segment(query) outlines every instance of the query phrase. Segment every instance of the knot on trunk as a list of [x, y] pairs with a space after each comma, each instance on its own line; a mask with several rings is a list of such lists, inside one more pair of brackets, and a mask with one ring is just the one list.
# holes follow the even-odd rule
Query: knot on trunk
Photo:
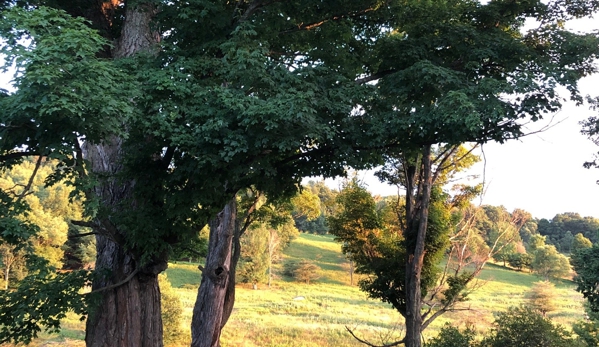
[[[229, 272], [228, 268], [224, 265], [220, 265], [210, 270], [205, 268], [202, 272], [203, 274], [208, 276], [213, 282], [218, 283], [224, 283], [229, 274]], [[205, 271], [208, 270], [210, 271]]]

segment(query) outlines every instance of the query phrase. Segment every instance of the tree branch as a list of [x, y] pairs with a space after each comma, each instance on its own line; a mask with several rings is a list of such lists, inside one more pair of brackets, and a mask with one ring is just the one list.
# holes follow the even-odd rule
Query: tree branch
[[20, 202], [26, 195], [28, 195], [34, 180], [41, 165], [43, 158], [43, 156], [38, 156], [38, 159], [35, 166], [33, 171], [29, 179], [27, 184], [24, 187], [24, 189], [22, 193], [17, 196], [17, 198], [16, 203]]
[[123, 280], [115, 284], [114, 284], [94, 290], [90, 292], [84, 295], [88, 295], [114, 289], [119, 287], [127, 283], [140, 271], [137, 267], [132, 273]]
[[374, 10], [374, 8], [369, 8], [353, 13], [349, 13], [337, 15], [332, 15], [329, 17], [321, 20], [306, 24], [302, 23], [295, 28], [286, 30], [279, 32], [281, 34], [294, 33], [292, 32], [305, 31], [310, 30], [318, 27], [330, 21], [334, 21], [349, 18], [355, 18], [368, 12]]
[[94, 235], [98, 235], [98, 233], [94, 232], [87, 232], [89, 233], [84, 233], [73, 235], [68, 236], [68, 239], [73, 239], [83, 237]]
[[345, 326], [346, 330], [352, 335], [352, 337], [361, 343], [371, 347], [392, 347], [400, 345], [405, 343], [405, 338], [395, 342], [389, 344], [377, 345], [371, 343], [365, 340], [358, 338], [354, 333], [349, 327]]
[[5, 161], [14, 159], [18, 159], [29, 156], [39, 156], [40, 154], [39, 152], [35, 151], [33, 152], [13, 152], [3, 155], [0, 156], [0, 161]]

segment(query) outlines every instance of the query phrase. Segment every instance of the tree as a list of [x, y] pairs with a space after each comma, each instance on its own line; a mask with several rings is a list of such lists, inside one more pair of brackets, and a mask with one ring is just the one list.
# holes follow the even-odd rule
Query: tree
[[173, 289], [165, 273], [158, 276], [161, 295], [161, 311], [164, 333], [163, 337], [165, 346], [178, 346], [186, 337], [182, 328], [181, 323], [183, 308], [179, 296]]
[[530, 254], [526, 253], [513, 253], [509, 255], [508, 262], [511, 267], [515, 268], [519, 271], [520, 271], [524, 268], [529, 268], [532, 264], [533, 258]]
[[269, 268], [270, 254], [269, 236], [270, 230], [263, 224], [250, 227], [248, 231], [241, 237], [241, 256], [239, 266], [237, 270], [237, 276], [239, 280], [244, 283], [251, 283], [255, 285], [267, 280], [267, 272]]
[[[40, 157], [26, 161], [5, 171], [0, 177], [0, 188], [20, 197], [28, 206], [31, 211], [18, 215], [20, 219], [36, 226], [37, 230], [36, 234], [27, 240], [31, 245], [31, 251], [46, 261], [47, 265], [59, 269], [63, 268], [68, 252], [76, 252], [84, 258], [84, 247], [88, 241], [83, 238], [72, 240], [70, 245], [66, 244], [68, 234], [77, 234], [88, 231], [70, 224], [71, 219], [81, 219], [82, 209], [80, 204], [68, 202], [73, 189], [62, 182], [57, 183], [50, 187], [44, 184], [55, 168], [53, 162]], [[22, 245], [13, 245], [0, 239], [0, 251], [2, 259], [5, 287], [8, 288], [10, 283], [11, 271], [17, 270], [17, 281], [27, 276], [27, 268], [26, 263], [28, 256]]]
[[[213, 2], [211, 6], [195, 2], [116, 1], [96, 3], [81, 1], [52, 1], [54, 8], [42, 7], [43, 1], [2, 1], [2, 43], [8, 66], [16, 60], [19, 74], [15, 80], [16, 93], [2, 93], [2, 161], [7, 166], [29, 155], [49, 155], [61, 162], [56, 176], [69, 177], [85, 195], [89, 220], [80, 220], [77, 224], [91, 227], [96, 235], [98, 274], [92, 287], [100, 298], [98, 306], [91, 310], [86, 333], [88, 345], [133, 344], [158, 346], [162, 344], [157, 274], [165, 268], [171, 247], [185, 241], [211, 219], [230, 225], [236, 214], [231, 204], [237, 192], [253, 185], [271, 193], [289, 194], [304, 175], [342, 175], [345, 165], [366, 165], [352, 150], [357, 140], [336, 135], [352, 127], [351, 111], [369, 88], [353, 81], [363, 73], [361, 58], [345, 49], [349, 43], [358, 50], [367, 49], [370, 41], [360, 40], [353, 32], [373, 32], [355, 28], [367, 26], [363, 19], [376, 1], [356, 2], [344, 7], [312, 1], [297, 3]], [[225, 268], [233, 278], [235, 261], [228, 263], [239, 235], [229, 239], [215, 231], [210, 234], [220, 242], [210, 242], [202, 291], [222, 291], [225, 286], [213, 284]], [[211, 336], [195, 340], [218, 345], [218, 332], [227, 320], [234, 296], [222, 293], [199, 296], [224, 319], [210, 326], [202, 320], [194, 320], [194, 336]], [[228, 232], [232, 230], [212, 223], [213, 229]], [[327, 31], [312, 30], [326, 22]], [[132, 337], [124, 342], [116, 336]], [[326, 47], [326, 54], [316, 47]], [[363, 16], [354, 24], [355, 16]]]
[[298, 280], [304, 282], [308, 284], [312, 281], [317, 280], [320, 276], [320, 267], [308, 260], [303, 259], [295, 267], [293, 271], [293, 277]]
[[426, 343], [426, 347], [470, 347], [474, 345], [475, 341], [476, 334], [474, 330], [469, 327], [462, 331], [457, 328], [447, 324], [441, 329], [438, 336], [437, 336]]
[[[164, 269], [173, 245], [184, 241], [208, 222], [213, 228], [196, 312], [209, 311], [211, 319], [193, 319], [193, 345], [218, 345], [219, 332], [229, 316], [234, 296], [229, 285], [234, 275], [236, 245], [240, 236], [234, 229], [236, 193], [251, 186], [274, 195], [292, 192], [303, 176], [343, 174], [346, 166], [358, 168], [380, 164], [381, 155], [400, 152], [410, 159], [410, 166], [423, 163], [421, 185], [412, 183], [407, 210], [416, 239], [413, 267], [409, 271], [411, 299], [417, 297], [431, 186], [430, 152], [431, 144], [456, 144], [466, 141], [502, 140], [520, 135], [518, 120], [556, 111], [560, 105], [553, 86], [564, 85], [578, 101], [576, 80], [594, 70], [589, 62], [597, 47], [594, 37], [571, 34], [559, 28], [561, 21], [591, 13], [597, 6], [576, 7], [579, 2], [544, 6], [539, 0], [510, 4], [496, 0], [484, 5], [472, 1], [428, 2], [401, 0], [386, 2], [371, 0], [344, 3], [307, 0], [294, 2], [196, 1], [9, 1], [2, 1], [2, 46], [8, 65], [17, 62], [16, 93], [1, 93], [2, 121], [2, 165], [9, 166], [26, 156], [45, 155], [61, 161], [55, 175], [70, 178], [85, 195], [89, 220], [78, 221], [96, 233], [97, 267], [112, 275], [95, 277], [93, 286], [102, 307], [91, 310], [86, 339], [90, 345], [116, 344], [116, 335], [136, 339], [119, 343], [158, 346], [162, 344], [157, 274]], [[540, 19], [541, 26], [524, 37], [518, 31], [527, 16]], [[420, 333], [410, 324], [408, 346], [412, 347]], [[419, 299], [414, 299], [410, 310], [418, 309]]]
[[533, 259], [531, 265], [531, 269], [536, 273], [543, 277], [546, 281], [552, 278], [561, 278], [567, 276], [571, 271], [570, 263], [567, 257], [558, 252], [555, 246], [551, 245], [544, 245], [544, 246], [537, 247], [533, 253]]
[[555, 297], [555, 286], [551, 282], [547, 281], [541, 281], [539, 282], [535, 282], [532, 288], [530, 293], [528, 294], [528, 298], [530, 301], [530, 306], [537, 311], [542, 314], [545, 318], [547, 313], [555, 310], [556, 308], [554, 301]]
[[596, 240], [599, 227], [599, 220], [592, 217], [583, 217], [576, 213], [569, 212], [558, 214], [550, 220], [542, 219], [539, 222], [539, 226], [538, 231], [540, 234], [548, 237], [548, 241], [556, 246], [563, 243], [568, 249], [570, 245], [566, 244], [568, 241], [563, 239], [568, 237], [568, 232], [573, 235], [580, 233], [591, 240]]
[[580, 250], [590, 248], [592, 247], [592, 242], [581, 233], [579, 233], [574, 236], [571, 247], [571, 253], [574, 254], [578, 252]]
[[[377, 80], [377, 96], [363, 107], [368, 122], [373, 124], [371, 131], [377, 135], [376, 143], [396, 143], [399, 150], [386, 152], [388, 159], [403, 157], [406, 185], [406, 239], [412, 239], [416, 247], [407, 250], [406, 278], [406, 347], [420, 346], [422, 327], [421, 276], [425, 254], [430, 196], [434, 180], [434, 166], [445, 164], [434, 161], [433, 145], [456, 145], [470, 141], [482, 143], [493, 140], [501, 142], [523, 135], [518, 120], [523, 118], [536, 120], [561, 108], [561, 100], [553, 87], [563, 84], [571, 93], [571, 99], [583, 101], [576, 88], [579, 77], [596, 71], [589, 63], [597, 53], [596, 36], [573, 34], [561, 29], [559, 23], [570, 18], [588, 15], [597, 9], [597, 4], [580, 7], [576, 4], [557, 1], [546, 4], [539, 1], [514, 2], [493, 1], [485, 3], [462, 1], [420, 2], [410, 4], [409, 11], [399, 12], [390, 23], [390, 35], [379, 42], [380, 50], [374, 76], [366, 79]], [[526, 17], [533, 17], [539, 21], [539, 26], [523, 34], [520, 31]], [[575, 52], [582, 45], [584, 54]]]
[[588, 301], [590, 311], [595, 313], [599, 312], [599, 246], [593, 244], [593, 247], [580, 249], [575, 253], [572, 254], [572, 264], [576, 274], [574, 281], [577, 285], [577, 291], [581, 292], [586, 300]]

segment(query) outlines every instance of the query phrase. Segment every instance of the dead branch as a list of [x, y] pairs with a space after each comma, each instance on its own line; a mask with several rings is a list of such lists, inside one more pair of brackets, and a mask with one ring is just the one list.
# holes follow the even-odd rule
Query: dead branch
[[90, 292], [85, 294], [86, 295], [94, 294], [97, 293], [109, 290], [115, 289], [127, 283], [132, 280], [135, 275], [140, 271], [137, 267], [134, 271], [123, 280], [115, 284], [114, 284], [94, 290]]
[[346, 329], [350, 334], [355, 339], [361, 343], [371, 347], [391, 347], [400, 345], [405, 343], [405, 338], [395, 342], [389, 344], [377, 345], [371, 343], [356, 336], [352, 330], [349, 327], [345, 326]]

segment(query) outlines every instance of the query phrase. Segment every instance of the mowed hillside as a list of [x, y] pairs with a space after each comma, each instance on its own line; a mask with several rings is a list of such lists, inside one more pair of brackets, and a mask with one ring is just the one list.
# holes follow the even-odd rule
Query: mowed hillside
[[[238, 285], [234, 312], [223, 332], [222, 346], [306, 346], [362, 346], [347, 333], [346, 326], [358, 335], [378, 344], [394, 341], [402, 335], [401, 316], [388, 305], [376, 300], [368, 299], [366, 294], [358, 289], [356, 276], [354, 276], [354, 286], [350, 286], [349, 265], [341, 251], [341, 247], [328, 235], [301, 234], [284, 253], [283, 262], [306, 259], [313, 261], [322, 269], [320, 279], [308, 285], [278, 275], [271, 288], [261, 283], [256, 291], [249, 285]], [[444, 315], [427, 329], [425, 336], [434, 336], [446, 322], [461, 326], [472, 325], [481, 331], [487, 331], [493, 320], [493, 314], [527, 302], [526, 296], [534, 283], [540, 280], [536, 275], [504, 268], [495, 264], [487, 264], [469, 298], [459, 307], [468, 309]], [[188, 328], [201, 274], [193, 264], [172, 264], [167, 271], [168, 278], [181, 296], [185, 309], [185, 327]], [[555, 282], [557, 311], [549, 313], [548, 317], [568, 328], [575, 321], [583, 318], [583, 297], [574, 290], [574, 283], [564, 280]], [[282, 264], [277, 264], [276, 273], [282, 273]]]
[[[357, 286], [358, 277], [354, 276], [354, 286], [350, 285], [349, 265], [332, 236], [324, 235], [301, 234], [284, 253], [284, 260], [276, 266], [275, 273], [282, 274], [283, 262], [310, 259], [322, 269], [320, 278], [309, 285], [278, 275], [270, 288], [261, 283], [256, 291], [249, 285], [237, 285], [237, 296], [234, 311], [223, 332], [222, 347], [306, 347], [329, 346], [363, 346], [351, 337], [345, 328], [350, 328], [359, 336], [377, 345], [394, 341], [402, 336], [401, 316], [388, 305], [376, 300], [369, 299]], [[469, 296], [470, 300], [461, 305], [464, 310], [442, 316], [425, 331], [425, 337], [435, 336], [446, 322], [462, 327], [469, 325], [483, 332], [491, 327], [494, 312], [501, 312], [509, 307], [526, 303], [526, 296], [532, 286], [540, 278], [526, 272], [519, 272], [489, 263], [482, 273], [476, 287]], [[182, 327], [188, 334], [194, 304], [201, 276], [196, 263], [179, 263], [170, 263], [166, 276], [178, 294], [184, 307]], [[555, 282], [557, 311], [549, 313], [548, 317], [569, 329], [572, 323], [583, 318], [583, 297], [574, 290], [573, 282], [564, 280]], [[33, 346], [84, 346], [84, 323], [72, 314], [63, 323], [63, 331], [56, 335], [44, 334], [32, 343]], [[181, 346], [189, 346], [189, 341], [182, 341]]]

